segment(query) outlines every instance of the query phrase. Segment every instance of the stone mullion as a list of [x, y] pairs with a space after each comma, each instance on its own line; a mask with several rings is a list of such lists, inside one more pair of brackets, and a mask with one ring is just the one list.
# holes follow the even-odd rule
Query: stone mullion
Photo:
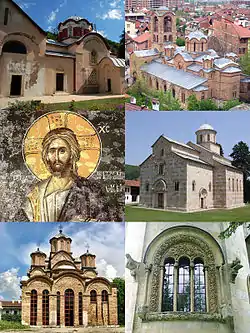
[[88, 325], [89, 323], [89, 317], [90, 301], [90, 295], [88, 294], [83, 294], [83, 325], [84, 327]]
[[174, 266], [174, 292], [173, 307], [173, 311], [177, 311], [177, 303], [178, 287], [178, 267], [179, 267], [178, 263], [175, 263]]
[[206, 266], [204, 266], [205, 281], [206, 299], [206, 312], [209, 312], [209, 288], [208, 273], [208, 267]]
[[80, 293], [76, 292], [74, 294], [74, 326], [79, 326], [79, 294]]
[[195, 289], [194, 272], [194, 264], [191, 260], [190, 267], [190, 302], [191, 300], [190, 305], [190, 311], [193, 312], [194, 312], [194, 307], [195, 293]]
[[60, 296], [60, 322], [62, 327], [65, 327], [65, 297], [63, 291]]
[[223, 278], [223, 266], [220, 266], [219, 269], [219, 287], [221, 298], [221, 303], [224, 303], [225, 301], [224, 289]]

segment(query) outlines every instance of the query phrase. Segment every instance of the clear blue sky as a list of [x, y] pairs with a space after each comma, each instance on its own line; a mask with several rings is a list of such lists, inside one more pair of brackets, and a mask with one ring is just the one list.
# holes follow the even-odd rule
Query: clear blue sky
[[154, 112], [128, 111], [126, 114], [126, 164], [138, 165], [144, 161], [151, 153], [151, 146], [157, 139], [162, 134], [182, 143], [186, 143], [189, 141], [195, 142], [196, 139], [195, 132], [203, 123], [209, 123], [217, 132], [217, 142], [221, 144], [224, 150], [224, 156], [227, 157], [232, 151], [232, 147], [241, 140], [250, 145], [250, 112], [245, 111], [229, 112], [187, 112]]
[[14, 0], [39, 26], [45, 30], [56, 28], [59, 23], [68, 17], [73, 15], [80, 16], [89, 20], [91, 23], [95, 23], [98, 31], [106, 37], [114, 41], [119, 41], [119, 37], [124, 29], [124, 7], [123, 0], [52, 0]]
[[[21, 292], [20, 287], [20, 281], [22, 276], [26, 276], [27, 271], [30, 267], [31, 262], [30, 253], [36, 250], [38, 246], [48, 257], [50, 248], [49, 239], [58, 233], [59, 227], [59, 223], [0, 223], [0, 251], [1, 255], [0, 262], [0, 299], [10, 300], [19, 298]], [[99, 276], [104, 276], [110, 279], [124, 276], [124, 223], [114, 223], [110, 222], [104, 223], [85, 222], [83, 223], [62, 223], [63, 232], [72, 238], [72, 243], [71, 248], [73, 253], [73, 257], [77, 257], [86, 252], [88, 245], [90, 252], [96, 255], [96, 265]]]

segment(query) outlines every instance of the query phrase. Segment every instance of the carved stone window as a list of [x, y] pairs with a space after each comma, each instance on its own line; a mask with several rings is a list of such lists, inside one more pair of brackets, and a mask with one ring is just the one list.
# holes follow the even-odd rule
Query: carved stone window
[[[148, 282], [149, 293], [148, 306], [149, 313], [156, 312], [178, 311], [181, 312], [196, 312], [203, 313], [207, 312], [214, 313], [218, 312], [217, 282], [220, 274], [216, 267], [223, 265], [223, 257], [217, 244], [212, 239], [210, 244], [207, 237], [203, 234], [189, 232], [191, 228], [184, 228], [185, 230], [174, 231], [168, 236], [162, 237], [161, 241], [157, 241], [152, 254], [148, 254], [150, 261], [146, 260], [147, 265], [152, 264], [152, 268]], [[215, 247], [217, 252], [215, 258]], [[186, 229], [190, 229], [188, 233]]]

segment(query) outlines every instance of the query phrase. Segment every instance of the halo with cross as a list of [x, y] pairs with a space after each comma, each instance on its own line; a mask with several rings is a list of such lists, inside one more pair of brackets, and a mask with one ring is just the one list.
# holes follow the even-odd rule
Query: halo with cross
[[27, 167], [35, 177], [41, 180], [49, 178], [51, 175], [49, 171], [46, 167], [42, 159], [42, 142], [47, 133], [56, 128], [70, 128], [75, 134], [79, 143], [81, 152], [79, 161], [77, 162], [78, 174], [81, 177], [88, 178], [97, 168], [99, 164], [101, 156], [102, 148], [101, 140], [98, 132], [92, 124], [85, 118], [79, 114], [68, 111], [54, 111], [46, 114], [36, 119], [28, 129], [23, 140], [23, 157]]

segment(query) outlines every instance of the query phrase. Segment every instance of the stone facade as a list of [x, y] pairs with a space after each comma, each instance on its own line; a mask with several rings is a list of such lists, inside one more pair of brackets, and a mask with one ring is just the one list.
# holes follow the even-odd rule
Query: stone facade
[[93, 30], [93, 25], [83, 18], [77, 17], [72, 17], [59, 24], [59, 41], [47, 39], [46, 33], [19, 7], [11, 0], [2, 0], [0, 6], [1, 15], [0, 23], [0, 97], [15, 96], [23, 96], [27, 97], [47, 95], [52, 95], [56, 93], [75, 93], [79, 94], [90, 93], [105, 93], [122, 94], [124, 87], [124, 73], [125, 61], [111, 56], [107, 42], [100, 34]]
[[233, 166], [231, 161], [220, 155], [220, 147], [216, 140], [216, 132], [209, 124], [204, 124], [196, 132], [197, 140], [195, 144], [191, 142], [183, 144], [161, 135], [152, 147], [152, 154], [140, 165], [140, 179], [141, 183], [140, 192], [140, 203], [142, 206], [158, 208], [166, 210], [187, 211], [197, 211], [205, 209], [220, 208], [233, 208], [243, 206], [243, 176], [242, 172]]
[[[129, 313], [130, 321], [126, 328], [126, 333], [161, 333], [170, 331], [176, 333], [196, 333], [200, 332], [209, 333], [248, 333], [250, 323], [248, 314], [250, 309], [249, 300], [249, 231], [242, 226], [228, 239], [224, 240], [219, 238], [219, 234], [228, 227], [228, 223], [171, 222], [165, 223], [149, 223], [128, 223], [126, 227], [126, 250], [127, 254], [126, 289], [129, 299], [126, 304], [126, 313]], [[180, 296], [181, 290], [179, 277], [182, 267], [180, 263], [184, 257], [190, 263], [185, 266], [186, 271], [189, 271], [188, 289], [189, 299], [189, 308], [180, 309], [181, 300]], [[166, 264], [171, 257], [174, 261], [173, 272], [174, 291], [171, 308], [164, 311], [164, 300], [169, 297], [164, 290], [168, 273]], [[197, 282], [196, 278], [198, 260], [204, 268], [200, 271], [204, 277], [202, 290], [205, 290], [202, 309], [197, 310]]]
[[[39, 249], [31, 254], [31, 266], [27, 277], [23, 278], [21, 282], [22, 292], [22, 323], [33, 326], [49, 326], [54, 327], [58, 326], [62, 327], [69, 326], [104, 326], [117, 325], [118, 321], [117, 312], [117, 289], [111, 282], [104, 278], [97, 276], [95, 264], [95, 255], [89, 253], [88, 251], [79, 258], [73, 258], [71, 250], [71, 239], [65, 235], [60, 230], [59, 234], [50, 239], [51, 249], [49, 257]], [[47, 291], [47, 299], [44, 297]]]

